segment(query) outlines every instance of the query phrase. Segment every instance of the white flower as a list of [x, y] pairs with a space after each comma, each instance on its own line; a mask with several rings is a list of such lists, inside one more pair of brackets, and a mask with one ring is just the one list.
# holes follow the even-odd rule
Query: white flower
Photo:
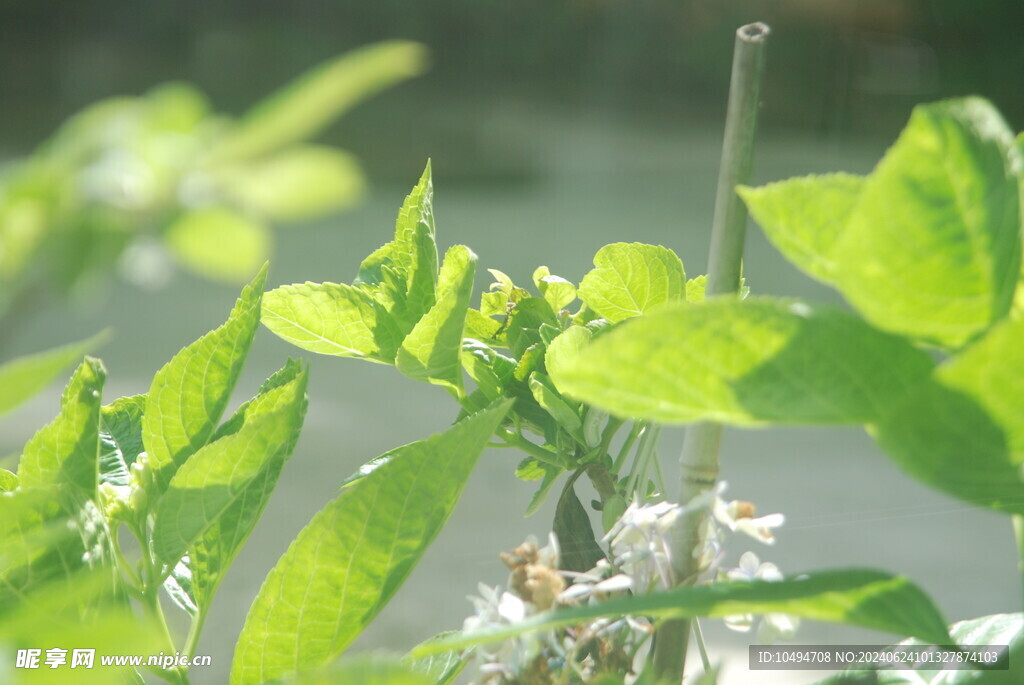
[[[783, 577], [776, 565], [766, 562], [762, 564], [754, 553], [748, 551], [741, 556], [738, 568], [728, 570], [723, 574], [728, 580], [741, 582], [755, 580], [773, 582], [782, 581]], [[768, 613], [762, 615], [757, 634], [759, 642], [770, 645], [776, 638], [790, 639], [794, 636], [799, 626], [799, 618], [779, 613]], [[724, 617], [724, 622], [727, 627], [738, 632], [749, 632], [754, 625], [755, 619], [753, 613]]]
[[716, 520], [731, 531], [737, 531], [742, 532], [766, 544], [774, 544], [774, 537], [771, 529], [779, 527], [784, 523], [785, 517], [778, 513], [754, 518], [755, 508], [751, 503], [735, 500], [726, 502], [717, 496], [712, 509]]

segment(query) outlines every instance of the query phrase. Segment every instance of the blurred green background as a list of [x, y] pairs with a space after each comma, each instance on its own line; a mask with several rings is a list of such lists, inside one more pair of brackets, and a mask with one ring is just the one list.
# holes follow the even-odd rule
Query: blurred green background
[[[734, 29], [756, 19], [773, 26], [754, 179], [760, 182], [830, 169], [867, 173], [901, 128], [915, 103], [974, 92], [995, 101], [1016, 131], [1024, 125], [1024, 50], [1020, 42], [1024, 4], [1004, 1], [848, 0], [443, 0], [180, 2], [0, 0], [0, 164], [30, 153], [74, 112], [103, 97], [141, 94], [166, 81], [186, 81], [206, 93], [214, 109], [236, 115], [304, 71], [344, 51], [378, 40], [398, 38], [423, 42], [431, 52], [429, 71], [356, 107], [316, 139], [354, 153], [369, 183], [360, 205], [337, 216], [290, 223], [275, 232], [269, 285], [308, 280], [350, 281], [362, 257], [389, 239], [396, 210], [429, 156], [433, 159], [439, 244], [468, 243], [482, 263], [525, 283], [538, 264], [578, 281], [599, 246], [618, 239], [660, 243], [679, 251], [690, 276], [704, 270]], [[929, 491], [905, 477], [857, 430], [728, 431], [722, 463], [731, 496], [755, 501], [763, 512], [782, 511], [789, 517], [775, 548], [755, 550], [787, 571], [845, 565], [871, 565], [909, 574], [937, 598], [951, 620], [1005, 610], [1020, 603], [1008, 522]], [[222, 588], [200, 646], [214, 665], [194, 676], [197, 683], [223, 683], [242, 619], [263, 578], [294, 535], [358, 465], [386, 450], [444, 428], [456, 415], [439, 388], [412, 383], [385, 367], [314, 357], [306, 430], [264, 517]], [[108, 396], [144, 392], [152, 375], [175, 351], [225, 319], [238, 288], [177, 271], [163, 289], [126, 285], [112, 268], [109, 286], [42, 301], [0, 330], [0, 359], [89, 335], [109, 324], [117, 336], [100, 352], [111, 372]], [[514, 480], [515, 456], [500, 451], [487, 453], [452, 521], [411, 579], [355, 648], [403, 649], [441, 629], [459, 627], [477, 582], [505, 583], [505, 571], [496, 554], [550, 528], [550, 506], [529, 520], [520, 518], [533, 488]], [[837, 300], [786, 265], [755, 229], [749, 236], [746, 274], [753, 291]], [[13, 453], [56, 412], [57, 387], [0, 423], [0, 455]], [[710, 627], [711, 649], [727, 659], [724, 683], [801, 682], [790, 674], [748, 676], [743, 638]], [[247, 396], [295, 350], [263, 331], [258, 338], [237, 397]], [[888, 636], [811, 624], [801, 631], [800, 642], [885, 642]], [[676, 429], [663, 440], [663, 461], [674, 464], [682, 433]]]

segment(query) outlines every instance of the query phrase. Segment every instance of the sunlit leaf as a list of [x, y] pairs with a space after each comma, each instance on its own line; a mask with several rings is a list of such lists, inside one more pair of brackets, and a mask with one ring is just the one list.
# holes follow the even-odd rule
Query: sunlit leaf
[[342, 652], [393, 596], [450, 516], [479, 454], [509, 408], [507, 402], [465, 418], [448, 431], [395, 450], [390, 459], [353, 484], [317, 514], [295, 540], [267, 578], [248, 615], [235, 652], [231, 682], [236, 685], [261, 682], [325, 664]]
[[742, 302], [728, 299], [673, 306], [626, 323], [600, 336], [575, 356], [548, 369], [557, 387], [564, 393], [623, 417], [677, 424], [707, 419], [746, 426], [766, 422], [791, 423], [859, 423], [875, 421], [927, 376], [934, 365], [928, 356], [902, 339], [875, 330], [856, 317], [837, 308], [792, 301], [760, 298]]
[[26, 444], [18, 471], [19, 482], [24, 487], [66, 486], [74, 501], [80, 503], [95, 497], [98, 477], [99, 425], [102, 391], [107, 372], [99, 360], [87, 357], [74, 373], [62, 396], [60, 416], [41, 430]]
[[259, 395], [250, 402], [244, 413], [244, 419], [235, 431], [211, 442], [191, 456], [175, 473], [155, 512], [152, 545], [157, 558], [164, 564], [175, 564], [196, 540], [243, 498], [254, 497], [260, 501], [263, 488], [259, 488], [259, 494], [250, 492], [249, 486], [271, 469], [278, 471], [294, 446], [305, 412], [306, 373], [293, 373], [290, 381]]
[[749, 613], [784, 613], [814, 620], [842, 623], [903, 635], [914, 636], [931, 643], [948, 644], [950, 640], [944, 619], [932, 602], [919, 588], [904, 577], [872, 570], [853, 569], [812, 572], [774, 582], [758, 580], [717, 583], [677, 588], [671, 591], [631, 596], [576, 608], [548, 611], [512, 624], [465, 633], [419, 645], [411, 654], [416, 657], [502, 640], [520, 634], [572, 625], [602, 617], [616, 617], [626, 614], [663, 618], [678, 618], [703, 616], [720, 617]]
[[579, 286], [579, 297], [591, 308], [610, 321], [615, 322], [644, 313], [663, 303], [683, 300], [685, 296], [685, 275], [682, 263], [674, 252], [664, 247], [639, 243], [614, 243], [601, 248], [594, 258], [595, 268], [584, 277]]
[[156, 374], [148, 392], [145, 412], [142, 421], [142, 435], [150, 465], [154, 472], [158, 491], [162, 492], [179, 466], [207, 442], [215, 430], [239, 376], [260, 319], [260, 303], [266, 277], [265, 265], [252, 282], [244, 288], [226, 323], [184, 348]]

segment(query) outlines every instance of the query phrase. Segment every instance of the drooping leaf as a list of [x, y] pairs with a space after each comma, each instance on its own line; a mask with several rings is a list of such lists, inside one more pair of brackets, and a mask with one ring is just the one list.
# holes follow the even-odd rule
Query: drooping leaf
[[469, 375], [489, 401], [494, 401], [502, 394], [504, 386], [512, 379], [516, 364], [514, 360], [498, 352], [480, 341], [470, 338], [463, 338], [462, 345], [462, 364]]
[[793, 263], [811, 276], [825, 283], [832, 283], [836, 269], [836, 260], [843, 258], [834, 256], [833, 252], [862, 191], [866, 179], [849, 174], [836, 173], [824, 175], [790, 179], [756, 188], [740, 187], [738, 192], [745, 202], [753, 218], [758, 222], [773, 245]]
[[714, 299], [702, 304], [677, 305], [626, 323], [598, 338], [574, 356], [548, 370], [560, 391], [623, 417], [635, 417], [665, 423], [684, 423], [706, 419], [745, 426], [761, 423], [862, 423], [876, 420], [926, 377], [934, 366], [929, 357], [904, 340], [871, 328], [858, 318], [839, 309], [794, 301], [760, 298], [744, 301]]
[[[208, 611], [214, 595], [227, 570], [259, 520], [268, 502], [284, 464], [293, 452], [298, 435], [298, 428], [292, 433], [292, 440], [273, 456], [255, 478], [251, 480], [190, 548], [188, 556], [192, 593], [200, 610]], [[307, 381], [308, 371], [297, 360], [289, 360], [284, 367], [265, 382], [254, 399], [244, 404], [218, 431], [215, 438], [233, 434], [241, 430], [247, 422], [256, 420], [259, 413], [271, 410], [266, 397], [273, 390], [292, 384], [303, 387]]]
[[420, 44], [404, 41], [390, 41], [375, 44], [350, 52], [318, 66], [253, 107], [242, 119], [234, 130], [210, 152], [211, 161], [222, 162], [250, 159], [290, 144], [310, 138], [320, 132], [336, 118], [357, 103], [401, 81], [421, 73], [426, 53]]
[[142, 435], [158, 494], [164, 490], [177, 468], [206, 443], [215, 430], [239, 376], [260, 319], [260, 303], [266, 277], [265, 265], [250, 284], [244, 288], [226, 323], [183, 349], [155, 375], [147, 395], [146, 408], [142, 420]]
[[[929, 670], [924, 668], [912, 670], [903, 669], [895, 670], [886, 669], [872, 670], [861, 669], [843, 671], [816, 683], [816, 685], [1014, 685], [1021, 682], [1024, 670], [1024, 616], [1018, 613], [992, 615], [958, 622], [949, 627], [954, 644], [963, 646], [1004, 645], [1008, 647], [1003, 665], [1007, 668], [984, 670], [970, 668], [960, 669]], [[903, 640], [899, 645], [910, 647], [927, 647], [928, 644], [915, 639]]]
[[87, 357], [74, 373], [62, 396], [60, 414], [55, 420], [41, 430], [26, 444], [18, 470], [18, 480], [23, 487], [38, 488], [65, 486], [73, 501], [78, 504], [95, 497], [98, 480], [99, 427], [101, 398], [106, 372], [100, 360]]
[[537, 403], [554, 418], [557, 423], [572, 436], [583, 443], [582, 425], [578, 404], [562, 398], [555, 389], [546, 375], [539, 372], [534, 372], [529, 376], [528, 384]]
[[288, 222], [302, 221], [354, 206], [363, 194], [365, 181], [357, 160], [349, 154], [328, 146], [304, 145], [291, 148], [255, 162], [238, 166], [219, 174], [221, 189], [238, 203], [273, 221]]
[[146, 405], [145, 394], [119, 398], [112, 403], [101, 408], [99, 437], [100, 441], [99, 470], [99, 481], [121, 486], [129, 485], [129, 469], [143, 449], [142, 436], [142, 418]]
[[249, 613], [235, 651], [231, 680], [234, 685], [262, 682], [326, 663], [343, 651], [393, 596], [448, 518], [481, 451], [509, 408], [508, 401], [463, 419], [446, 432], [395, 450], [390, 459], [350, 486], [311, 520], [268, 576]]
[[[227, 512], [234, 511], [235, 518], [219, 532], [246, 535], [250, 530], [238, 531], [239, 501], [252, 498], [252, 505], [262, 510], [265, 485], [262, 481], [254, 493], [250, 488], [254, 481], [264, 478], [268, 469], [279, 471], [294, 445], [301, 427], [306, 405], [305, 394], [306, 374], [294, 368], [289, 381], [258, 395], [246, 407], [243, 420], [237, 430], [214, 441], [199, 450], [177, 470], [156, 509], [152, 545], [157, 558], [164, 564], [175, 564], [196, 541]], [[234, 539], [226, 542], [233, 547]]]
[[184, 266], [205, 277], [234, 283], [243, 282], [265, 262], [270, 253], [271, 238], [267, 227], [255, 219], [236, 210], [220, 206], [210, 206], [185, 212], [168, 227], [164, 236], [165, 243], [175, 258]]
[[342, 284], [324, 283], [318, 284], [308, 283], [282, 286], [264, 294], [262, 320], [267, 328], [286, 341], [303, 349], [326, 355], [362, 358], [380, 363], [392, 364], [401, 340], [401, 334], [384, 308], [367, 293], [359, 288]]
[[883, 448], [911, 474], [929, 484], [975, 504], [1013, 513], [1024, 513], [1024, 330], [1024, 319], [1017, 317], [1002, 321], [983, 338], [939, 367], [932, 378], [922, 383], [892, 411], [883, 416], [872, 430]]
[[944, 619], [930, 599], [915, 585], [904, 577], [867, 569], [814, 571], [774, 582], [760, 580], [727, 582], [677, 588], [673, 590], [610, 600], [581, 607], [544, 612], [511, 625], [458, 634], [449, 638], [419, 645], [411, 654], [416, 657], [497, 641], [523, 633], [546, 630], [607, 616], [638, 615], [656, 618], [721, 617], [747, 613], [785, 613], [813, 620], [843, 623], [903, 635], [910, 635], [931, 643], [948, 644], [950, 640]]
[[458, 397], [463, 393], [461, 354], [462, 338], [473, 285], [476, 256], [467, 247], [456, 245], [449, 249], [445, 257], [438, 281], [437, 301], [416, 325], [402, 343], [396, 357], [396, 367], [405, 375], [416, 380], [430, 382], [448, 388]]
[[639, 243], [615, 243], [602, 247], [594, 257], [595, 268], [584, 277], [579, 286], [579, 297], [589, 307], [611, 322], [615, 322], [644, 313], [663, 303], [684, 300], [686, 279], [682, 262], [673, 251], [664, 247]]
[[0, 415], [8, 412], [40, 391], [56, 378], [61, 371], [73, 363], [79, 362], [86, 353], [104, 343], [109, 337], [109, 332], [104, 331], [89, 339], [41, 352], [17, 358], [0, 365]]
[[833, 248], [836, 286], [853, 306], [872, 324], [887, 330], [923, 339], [947, 348], [960, 348], [1008, 311], [1020, 272], [1021, 255], [1018, 180], [1009, 169], [1008, 152], [1013, 136], [993, 106], [978, 97], [918, 106], [900, 137], [866, 181], [856, 206]]
[[596, 541], [588, 514], [574, 491], [574, 485], [577, 475], [567, 480], [557, 505], [553, 525], [553, 531], [559, 543], [560, 553], [559, 568], [580, 573], [586, 572], [594, 568], [599, 560], [604, 558], [604, 553]]

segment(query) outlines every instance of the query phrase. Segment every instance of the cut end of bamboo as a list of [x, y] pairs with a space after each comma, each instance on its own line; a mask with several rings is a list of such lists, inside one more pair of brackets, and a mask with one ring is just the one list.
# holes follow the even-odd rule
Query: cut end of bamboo
[[742, 26], [737, 31], [737, 38], [743, 41], [753, 43], [761, 43], [766, 41], [770, 34], [771, 30], [769, 26], [761, 22], [757, 22]]

